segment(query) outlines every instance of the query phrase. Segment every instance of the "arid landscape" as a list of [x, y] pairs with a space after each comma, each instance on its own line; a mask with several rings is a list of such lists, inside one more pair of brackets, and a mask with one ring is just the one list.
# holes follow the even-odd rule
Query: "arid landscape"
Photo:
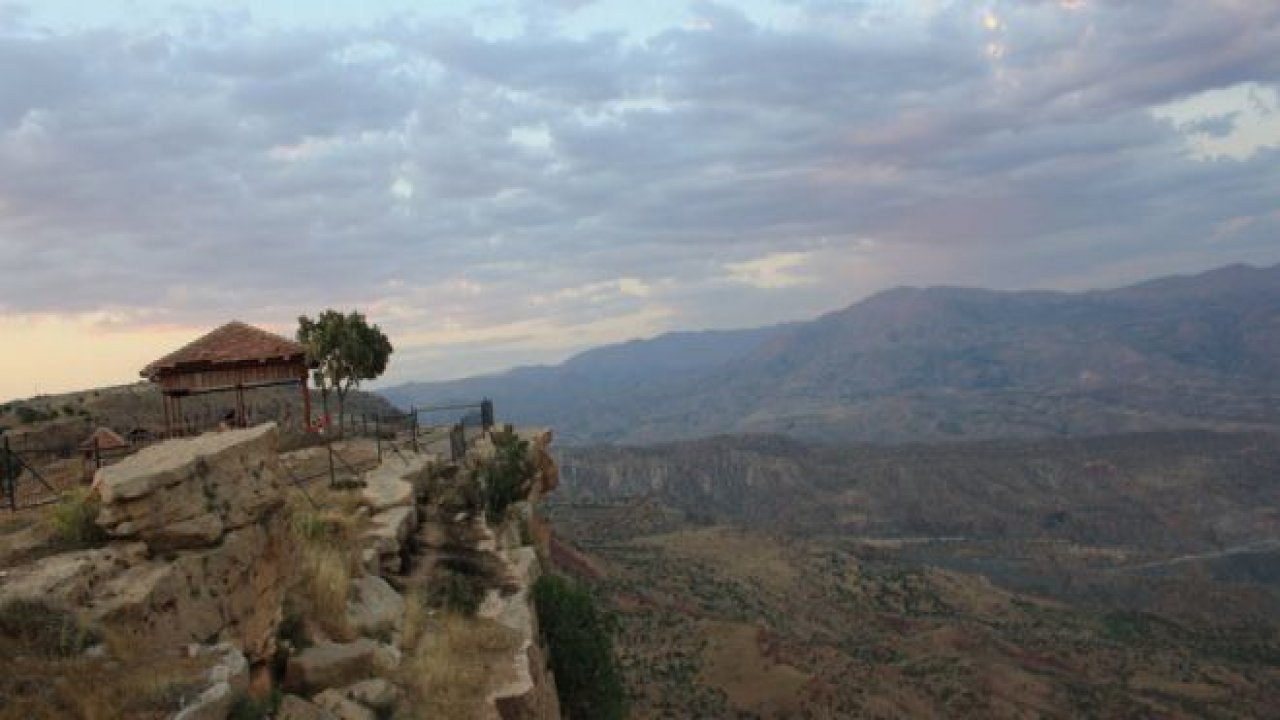
[[649, 448], [564, 451], [563, 491], [549, 514], [562, 539], [564, 561], [612, 603], [619, 628], [619, 646], [637, 717], [684, 717], [690, 707], [709, 717], [1267, 717], [1280, 710], [1280, 516], [1277, 505], [1280, 440], [1276, 436], [1191, 434], [1120, 435], [1096, 440], [841, 448], [807, 447], [779, 439], [732, 438]]

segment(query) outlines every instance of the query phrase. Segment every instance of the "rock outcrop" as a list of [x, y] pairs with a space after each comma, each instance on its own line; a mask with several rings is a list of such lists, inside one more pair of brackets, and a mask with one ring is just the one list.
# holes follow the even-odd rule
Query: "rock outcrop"
[[103, 504], [97, 522], [113, 538], [142, 540], [152, 552], [208, 547], [217, 543], [225, 533], [252, 524], [283, 503], [285, 482], [278, 455], [278, 432], [273, 422], [247, 429], [217, 433], [207, 433], [195, 438], [169, 441], [148, 447], [118, 463], [99, 470], [93, 482]]

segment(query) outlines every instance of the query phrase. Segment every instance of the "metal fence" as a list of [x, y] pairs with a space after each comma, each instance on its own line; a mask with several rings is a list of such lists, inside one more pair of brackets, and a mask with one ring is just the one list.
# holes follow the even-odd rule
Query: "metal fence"
[[[319, 470], [304, 470], [283, 462], [291, 481], [300, 488], [326, 477], [331, 488], [362, 481], [364, 474], [381, 463], [389, 455], [398, 456], [407, 461], [410, 454], [432, 453], [452, 461], [459, 461], [475, 441], [494, 425], [494, 407], [492, 401], [485, 399], [479, 402], [417, 407], [411, 407], [408, 412], [347, 414], [307, 438], [298, 448], [324, 447]], [[164, 440], [154, 436], [131, 438], [132, 442], [117, 446], [100, 446], [96, 436], [89, 442], [44, 443], [28, 438], [22, 443], [12, 443], [7, 435], [0, 444], [0, 506], [15, 510], [52, 503], [71, 488], [90, 483], [98, 469], [117, 462], [147, 446]], [[374, 440], [375, 457], [357, 459], [342, 442], [356, 439]]]

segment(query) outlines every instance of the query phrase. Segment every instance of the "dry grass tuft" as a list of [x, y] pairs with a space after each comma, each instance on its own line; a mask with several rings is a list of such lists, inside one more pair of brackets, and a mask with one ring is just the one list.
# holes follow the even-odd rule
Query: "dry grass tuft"
[[359, 524], [354, 513], [337, 508], [318, 509], [294, 506], [290, 516], [291, 533], [298, 543], [301, 581], [292, 600], [302, 616], [335, 640], [352, 639], [352, 632], [347, 621], [346, 610], [353, 575], [359, 572], [359, 564], [356, 555]]
[[107, 536], [96, 524], [100, 503], [97, 494], [91, 488], [79, 487], [70, 490], [63, 494], [56, 504], [49, 506], [45, 516], [45, 523], [52, 541], [60, 549], [80, 549], [99, 546], [105, 543]]
[[[2, 610], [4, 628], [0, 628], [0, 656], [5, 659], [0, 677], [0, 720], [43, 720], [55, 718], [82, 718], [86, 720], [113, 720], [117, 718], [166, 717], [204, 689], [209, 660], [174, 657], [137, 645], [135, 640], [90, 628], [82, 617], [37, 603], [27, 602], [20, 605], [8, 604]], [[93, 658], [82, 655], [84, 647], [103, 638], [110, 649], [107, 657]]]
[[402, 665], [400, 683], [407, 689], [414, 718], [476, 717], [497, 674], [494, 670], [509, 662], [518, 640], [514, 632], [490, 620], [472, 619], [446, 613], [426, 628]]

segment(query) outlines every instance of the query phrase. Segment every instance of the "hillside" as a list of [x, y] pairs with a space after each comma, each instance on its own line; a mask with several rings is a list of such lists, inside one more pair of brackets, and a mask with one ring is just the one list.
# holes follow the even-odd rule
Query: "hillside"
[[1280, 482], [1280, 434], [1183, 431], [1103, 437], [898, 445], [813, 445], [775, 436], [732, 436], [639, 448], [605, 447], [561, 449], [561, 486], [549, 513], [561, 538], [560, 563], [585, 577], [611, 602], [619, 620], [621, 651], [637, 717], [662, 717], [692, 707], [706, 716], [919, 717], [1268, 717], [1280, 708]]
[[1184, 428], [1240, 429], [1277, 427], [1280, 414], [1280, 267], [1231, 266], [1196, 276], [1160, 279], [1116, 290], [1081, 293], [1003, 292], [957, 288], [896, 288], [810, 322], [752, 331], [667, 336], [589, 351], [561, 365], [443, 383], [405, 385], [380, 391], [398, 405], [433, 403], [460, 397], [489, 396], [517, 421], [552, 423], [567, 443], [619, 442], [642, 443], [735, 432], [782, 433], [809, 439], [889, 441], [1077, 435]]

